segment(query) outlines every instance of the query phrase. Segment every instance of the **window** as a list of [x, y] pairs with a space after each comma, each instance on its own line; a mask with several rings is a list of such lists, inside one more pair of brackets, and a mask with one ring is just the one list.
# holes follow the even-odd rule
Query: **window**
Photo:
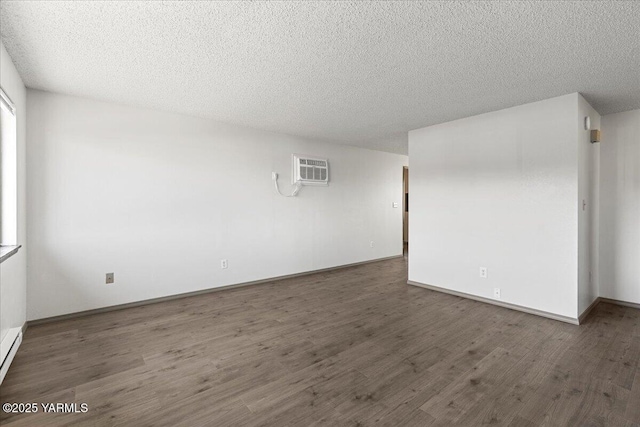
[[0, 132], [1, 136], [0, 143], [0, 245], [5, 246], [17, 245], [17, 151], [16, 128], [16, 112], [14, 104], [5, 92], [0, 87]]

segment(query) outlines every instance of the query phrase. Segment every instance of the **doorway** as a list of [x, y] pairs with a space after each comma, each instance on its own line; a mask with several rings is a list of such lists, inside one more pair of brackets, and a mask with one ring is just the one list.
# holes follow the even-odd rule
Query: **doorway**
[[409, 209], [409, 174], [408, 167], [404, 166], [403, 169], [403, 195], [402, 199], [403, 203], [403, 250], [405, 257], [408, 255], [409, 225], [409, 215], [408, 217]]

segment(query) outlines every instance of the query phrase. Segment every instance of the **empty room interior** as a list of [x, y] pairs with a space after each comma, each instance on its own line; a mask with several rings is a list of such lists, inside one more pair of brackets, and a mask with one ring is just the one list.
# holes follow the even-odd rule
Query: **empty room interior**
[[0, 1], [1, 69], [0, 222], [0, 426], [480, 426], [640, 426], [640, 2], [626, 1], [87, 1]]

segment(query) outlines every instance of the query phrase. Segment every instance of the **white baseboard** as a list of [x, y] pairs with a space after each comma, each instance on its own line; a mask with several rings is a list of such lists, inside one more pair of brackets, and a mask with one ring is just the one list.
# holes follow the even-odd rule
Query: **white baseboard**
[[575, 325], [579, 325], [579, 320], [569, 317], [547, 312], [518, 305], [490, 299], [474, 295], [456, 291], [412, 281], [408, 280], [407, 284], [439, 292], [450, 294], [456, 296], [473, 300], [506, 308], [539, 316]]
[[631, 308], [640, 310], [640, 304], [612, 299], [603, 297], [598, 297], [579, 315], [578, 319], [559, 315], [543, 311], [504, 302], [481, 297], [461, 292], [451, 290], [431, 285], [428, 285], [408, 280], [407, 284], [435, 291], [449, 294], [490, 304], [552, 319], [576, 325], [582, 324], [594, 308], [600, 303], [607, 303]]
[[29, 320], [28, 325], [33, 326], [56, 321], [72, 319], [85, 316], [135, 307], [194, 296], [231, 289], [268, 283], [281, 280], [288, 279], [337, 270], [398, 258], [403, 258], [402, 254], [392, 256], [337, 266], [270, 278], [247, 282], [216, 287], [212, 288], [162, 297], [104, 307], [77, 312], [44, 318]]

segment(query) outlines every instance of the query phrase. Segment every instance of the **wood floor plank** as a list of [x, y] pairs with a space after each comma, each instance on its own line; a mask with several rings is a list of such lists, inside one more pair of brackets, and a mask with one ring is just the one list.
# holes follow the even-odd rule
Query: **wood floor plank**
[[635, 379], [630, 393], [625, 412], [624, 417], [629, 420], [637, 420], [640, 424], [640, 369], [636, 370]]
[[30, 327], [0, 390], [0, 402], [49, 402], [88, 403], [88, 413], [0, 414], [1, 426], [249, 426], [472, 426], [488, 424], [500, 426], [637, 426], [640, 421], [640, 310], [603, 303], [596, 307], [584, 324], [579, 327], [446, 294], [406, 285], [406, 259], [395, 259], [364, 265], [76, 318]]
[[618, 416], [617, 414], [623, 415], [626, 408], [629, 397], [629, 390], [619, 386], [606, 379], [594, 378], [588, 384], [576, 385], [577, 384], [570, 385], [573, 393], [579, 393], [581, 398], [579, 403], [576, 409], [567, 421], [567, 425], [585, 425], [602, 422], [603, 424], [608, 425]]
[[478, 401], [465, 415], [460, 421], [461, 424], [492, 425], [498, 424], [507, 425], [513, 421], [525, 406], [529, 395], [534, 394], [538, 388], [548, 376], [553, 374], [555, 368], [549, 361], [558, 355], [563, 349], [567, 334], [558, 331], [554, 337], [546, 340], [537, 348], [531, 350], [521, 359], [517, 362], [513, 369], [509, 370], [507, 379], [501, 383], [500, 387], [496, 387], [487, 394], [484, 399]]
[[508, 371], [521, 359], [522, 355], [513, 354], [508, 350], [498, 347], [484, 358], [480, 360], [478, 364], [454, 381], [438, 395], [421, 406], [420, 409], [427, 413], [439, 422], [454, 423], [461, 417], [485, 395], [490, 392], [492, 388], [500, 386], [503, 379]]
[[632, 386], [640, 358], [640, 337], [631, 337], [628, 333], [620, 332], [605, 353], [595, 370], [594, 375], [600, 378], [604, 378], [609, 380], [620, 386], [630, 390]]

